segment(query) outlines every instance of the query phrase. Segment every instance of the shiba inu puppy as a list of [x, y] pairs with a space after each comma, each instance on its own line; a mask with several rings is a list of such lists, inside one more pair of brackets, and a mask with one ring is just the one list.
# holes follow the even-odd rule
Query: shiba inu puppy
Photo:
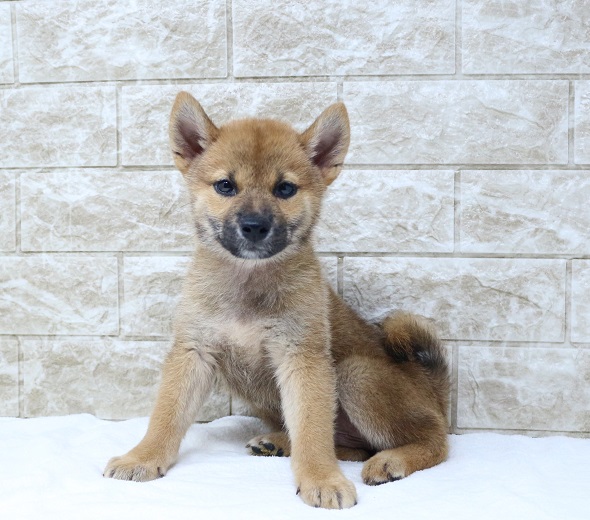
[[176, 315], [174, 344], [164, 364], [161, 387], [145, 438], [126, 455], [109, 460], [104, 475], [111, 478], [144, 481], [164, 476], [175, 461], [183, 437], [218, 376], [224, 380], [232, 393], [250, 403], [259, 415], [275, 427], [276, 432], [251, 439], [247, 447], [253, 455], [290, 456], [298, 493], [306, 504], [327, 508], [347, 508], [356, 504], [356, 489], [340, 470], [336, 459], [363, 461], [362, 478], [367, 485], [390, 482], [444, 461], [447, 455], [448, 369], [437, 337], [425, 321], [409, 314], [393, 314], [377, 325], [365, 322], [337, 296], [324, 280], [312, 246], [312, 232], [318, 219], [323, 193], [340, 172], [349, 143], [349, 123], [345, 107], [341, 102], [328, 107], [306, 131], [298, 133], [286, 124], [274, 120], [244, 119], [217, 128], [192, 96], [181, 91], [176, 98], [170, 121], [170, 142], [175, 161], [189, 188], [196, 236], [196, 250]]

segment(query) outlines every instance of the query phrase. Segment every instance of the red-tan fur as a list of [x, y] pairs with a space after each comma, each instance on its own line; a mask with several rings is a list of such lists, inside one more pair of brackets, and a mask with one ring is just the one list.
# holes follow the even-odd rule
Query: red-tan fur
[[[339, 174], [349, 143], [349, 125], [345, 106], [339, 102], [325, 110], [311, 127], [300, 135], [287, 125], [273, 120], [245, 119], [217, 128], [190, 94], [179, 93], [172, 111], [170, 126], [171, 145], [177, 167], [183, 173], [190, 192], [197, 238], [196, 249], [176, 316], [174, 344], [164, 364], [160, 390], [145, 438], [129, 454], [109, 460], [104, 476], [141, 482], [163, 476], [176, 460], [180, 443], [217, 377], [223, 378], [233, 394], [249, 402], [278, 431], [252, 439], [247, 447], [256, 455], [290, 455], [298, 493], [306, 504], [328, 508], [344, 508], [356, 505], [356, 489], [340, 470], [336, 459], [366, 460], [362, 472], [364, 483], [379, 484], [398, 479], [441, 462], [447, 457], [447, 369], [437, 337], [422, 319], [408, 314], [394, 314], [378, 326], [365, 322], [336, 295], [324, 280], [312, 246], [311, 232], [318, 218], [325, 189]], [[275, 221], [289, 227], [288, 246], [269, 258], [240, 258], [231, 254], [216, 238], [222, 223], [233, 222], [242, 211], [258, 211], [271, 211]], [[296, 195], [283, 200], [272, 192], [281, 178], [298, 186]], [[236, 196], [221, 196], [212, 186], [230, 175], [238, 188]]]

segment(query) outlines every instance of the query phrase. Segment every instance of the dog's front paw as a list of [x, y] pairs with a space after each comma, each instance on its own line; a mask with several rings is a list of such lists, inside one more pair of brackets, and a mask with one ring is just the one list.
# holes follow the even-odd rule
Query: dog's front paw
[[163, 477], [168, 469], [155, 460], [143, 460], [129, 452], [124, 456], [111, 458], [108, 463], [103, 474], [103, 477], [140, 482], [148, 481]]
[[299, 485], [297, 492], [303, 501], [310, 506], [331, 509], [340, 509], [349, 508], [357, 504], [357, 499], [356, 490], [354, 484], [343, 476], [340, 472], [322, 480], [312, 479], [302, 479]]

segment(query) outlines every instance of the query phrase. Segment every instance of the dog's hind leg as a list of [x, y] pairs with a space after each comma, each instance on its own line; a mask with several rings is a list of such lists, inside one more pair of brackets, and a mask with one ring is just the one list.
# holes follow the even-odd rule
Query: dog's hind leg
[[337, 460], [346, 461], [363, 462], [370, 458], [371, 455], [369, 451], [363, 449], [343, 447], [343, 446], [335, 446]]
[[348, 419], [365, 441], [368, 449], [376, 453], [365, 463], [362, 473], [365, 484], [374, 485], [400, 479], [416, 471], [431, 467], [445, 460], [448, 451], [447, 438], [447, 422], [435, 394], [429, 387], [428, 376], [421, 367], [407, 364], [402, 368], [387, 357], [350, 356], [337, 365], [339, 402]]
[[434, 442], [430, 443], [424, 442], [416, 442], [391, 449], [384, 450], [379, 452], [372, 457], [364, 464], [362, 472], [362, 477], [365, 484], [372, 485], [377, 485], [401, 479], [416, 471], [431, 467], [445, 460], [446, 456], [445, 442], [441, 439], [442, 442], [437, 446]]
[[[249, 441], [246, 447], [251, 455], [260, 456], [268, 456], [289, 457], [291, 453], [290, 441], [287, 433], [281, 431], [277, 432], [273, 432], [255, 437]], [[366, 461], [371, 455], [368, 451], [361, 449], [350, 448], [342, 446], [335, 446], [337, 460], [346, 461]]]

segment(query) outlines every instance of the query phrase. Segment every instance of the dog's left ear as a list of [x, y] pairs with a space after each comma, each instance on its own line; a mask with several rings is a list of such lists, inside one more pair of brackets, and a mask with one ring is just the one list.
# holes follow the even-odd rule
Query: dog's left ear
[[326, 108], [310, 127], [300, 135], [300, 139], [311, 160], [320, 170], [326, 185], [331, 184], [339, 174], [350, 142], [350, 129], [347, 111], [344, 103], [336, 103]]

